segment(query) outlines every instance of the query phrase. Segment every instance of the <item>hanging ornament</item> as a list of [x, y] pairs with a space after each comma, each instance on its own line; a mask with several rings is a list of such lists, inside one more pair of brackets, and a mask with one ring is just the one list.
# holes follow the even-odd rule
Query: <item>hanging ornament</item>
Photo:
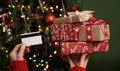
[[77, 9], [76, 5], [73, 5], [70, 10], [72, 11], [70, 12], [75, 12]]
[[55, 15], [51, 13], [48, 13], [45, 18], [45, 22], [48, 26], [49, 25], [53, 24], [55, 17]]
[[38, 0], [40, 6], [41, 8], [43, 14], [44, 12], [44, 8], [43, 7], [42, 0]]
[[37, 13], [33, 14], [33, 15], [37, 21], [40, 19], [40, 15]]
[[3, 15], [2, 13], [2, 20], [5, 24], [6, 22], [6, 18], [7, 20], [8, 16], [5, 12]]
[[63, 0], [61, 0], [63, 12], [63, 15], [66, 15], [65, 4]]
[[[27, 21], [26, 17], [23, 17], [23, 19], [27, 27], [27, 32], [31, 32], [30, 27], [30, 26]], [[28, 10], [27, 9], [26, 7], [21, 7], [20, 10], [22, 15], [26, 15], [23, 13]]]
[[13, 20], [11, 20], [8, 26], [10, 27], [14, 27], [15, 23]]

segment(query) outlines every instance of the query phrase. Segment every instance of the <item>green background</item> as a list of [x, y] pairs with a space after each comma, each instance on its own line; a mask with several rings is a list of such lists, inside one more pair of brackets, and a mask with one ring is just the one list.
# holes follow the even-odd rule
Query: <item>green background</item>
[[[87, 71], [120, 71], [120, 40], [119, 42], [120, 36], [120, 22], [119, 24], [120, 18], [120, 0], [81, 0], [81, 1], [83, 5], [83, 9], [86, 10], [93, 10], [95, 11], [94, 16], [95, 17], [99, 19], [104, 19], [110, 26], [110, 39], [109, 43], [110, 41], [109, 45], [110, 43], [110, 48], [109, 52], [105, 53], [100, 53], [92, 55], [92, 56], [89, 62], [87, 69]], [[0, 4], [1, 2], [3, 0], [0, 0]], [[1, 7], [1, 3], [0, 5]]]
[[110, 40], [109, 42], [110, 48], [109, 52], [105, 53], [102, 53], [96, 54], [92, 56], [90, 61], [88, 65], [88, 70], [86, 71], [120, 71], [120, 0], [81, 0], [83, 4], [83, 9], [86, 10], [93, 10], [95, 11], [94, 16], [95, 17], [98, 19], [104, 19], [110, 26]]

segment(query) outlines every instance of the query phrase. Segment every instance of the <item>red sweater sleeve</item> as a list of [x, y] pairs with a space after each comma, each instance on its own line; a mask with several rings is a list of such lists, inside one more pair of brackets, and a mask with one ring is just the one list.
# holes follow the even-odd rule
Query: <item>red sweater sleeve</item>
[[12, 68], [13, 66], [13, 71], [28, 71], [28, 68], [26, 60], [12, 60], [10, 61], [11, 63]]
[[76, 66], [74, 67], [69, 69], [69, 71], [86, 71], [86, 69], [82, 67], [78, 66]]

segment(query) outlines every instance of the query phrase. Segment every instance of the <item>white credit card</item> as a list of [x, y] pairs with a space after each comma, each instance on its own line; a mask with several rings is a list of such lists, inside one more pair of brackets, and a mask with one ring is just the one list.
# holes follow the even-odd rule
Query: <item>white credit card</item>
[[31, 32], [29, 33], [21, 34], [21, 42], [25, 44], [27, 46], [39, 45], [43, 43], [42, 38], [42, 36], [40, 32]]

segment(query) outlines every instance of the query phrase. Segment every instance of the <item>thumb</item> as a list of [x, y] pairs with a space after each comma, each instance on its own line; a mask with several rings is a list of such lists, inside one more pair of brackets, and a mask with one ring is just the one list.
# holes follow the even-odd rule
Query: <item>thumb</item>
[[23, 60], [24, 58], [24, 53], [26, 46], [23, 44], [22, 44], [19, 50], [18, 55], [18, 60]]

